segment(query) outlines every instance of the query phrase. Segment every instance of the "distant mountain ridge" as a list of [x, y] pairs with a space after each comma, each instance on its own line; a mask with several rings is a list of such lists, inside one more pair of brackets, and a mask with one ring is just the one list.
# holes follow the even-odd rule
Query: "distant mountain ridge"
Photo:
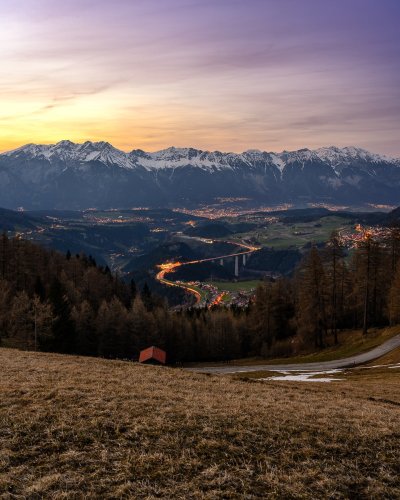
[[183, 205], [212, 202], [216, 197], [247, 197], [255, 202], [273, 204], [286, 202], [297, 204], [312, 202], [343, 203], [349, 205], [368, 203], [400, 204], [400, 160], [372, 153], [360, 148], [352, 147], [338, 148], [333, 146], [314, 150], [302, 149], [297, 151], [277, 153], [249, 150], [242, 153], [228, 153], [204, 151], [192, 148], [171, 148], [151, 153], [137, 149], [127, 153], [116, 148], [106, 142], [86, 142], [78, 145], [70, 141], [62, 141], [53, 145], [42, 145], [30, 144], [0, 155], [0, 205], [9, 208], [20, 206], [31, 209], [83, 209], [91, 207], [104, 208], [114, 207]]
[[295, 151], [284, 151], [280, 153], [269, 152], [253, 149], [248, 150], [242, 153], [223, 153], [219, 151], [205, 151], [192, 148], [177, 148], [173, 147], [150, 153], [139, 149], [135, 149], [128, 153], [118, 149], [107, 142], [87, 142], [80, 144], [65, 140], [53, 145], [43, 145], [29, 144], [8, 152], [2, 153], [0, 157], [18, 158], [22, 160], [40, 158], [47, 160], [51, 163], [58, 162], [70, 162], [74, 161], [83, 162], [99, 161], [104, 164], [118, 166], [122, 168], [133, 169], [139, 167], [143, 167], [149, 170], [165, 168], [175, 168], [189, 165], [204, 168], [232, 168], [235, 161], [241, 161], [251, 167], [257, 161], [264, 161], [268, 164], [274, 165], [282, 170], [289, 164], [296, 162], [315, 161], [321, 161], [329, 163], [333, 166], [350, 163], [356, 160], [379, 163], [386, 162], [400, 165], [400, 160], [381, 155], [371, 153], [361, 148], [350, 147], [338, 148], [333, 146], [310, 150], [306, 148]]

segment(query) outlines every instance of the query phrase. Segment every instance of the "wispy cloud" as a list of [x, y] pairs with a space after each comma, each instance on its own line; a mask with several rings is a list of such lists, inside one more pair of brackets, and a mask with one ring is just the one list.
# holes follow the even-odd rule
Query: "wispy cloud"
[[22, 142], [93, 138], [111, 139], [120, 147], [134, 146], [159, 148], [170, 145], [190, 145], [213, 149], [284, 148], [352, 142], [388, 153], [399, 153], [400, 93], [400, 36], [397, 24], [400, 8], [398, 0], [348, 0], [344, 2], [322, 2], [318, 0], [164, 0], [115, 0], [71, 0], [55, 5], [51, 0], [3, 0], [0, 24], [0, 120], [4, 129], [0, 133], [0, 150]]

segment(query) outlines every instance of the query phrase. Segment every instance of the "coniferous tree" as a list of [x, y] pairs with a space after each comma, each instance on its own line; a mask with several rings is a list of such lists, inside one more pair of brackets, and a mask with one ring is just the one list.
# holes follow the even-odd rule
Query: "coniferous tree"
[[400, 264], [398, 264], [397, 270], [391, 285], [388, 302], [388, 309], [390, 324], [393, 325], [400, 324]]
[[364, 289], [363, 312], [363, 333], [365, 336], [368, 332], [369, 322], [370, 282], [371, 272], [371, 252], [372, 242], [371, 238], [368, 234], [365, 240], [360, 248], [363, 253], [364, 260], [363, 265], [364, 263], [363, 275]]
[[316, 347], [324, 347], [327, 330], [327, 305], [326, 278], [321, 258], [317, 249], [312, 247], [299, 269], [297, 284], [298, 297], [297, 306], [297, 321], [299, 332], [305, 342], [309, 338], [313, 338]]
[[1, 278], [6, 280], [7, 276], [9, 261], [9, 240], [6, 233], [4, 231], [1, 237], [0, 248], [0, 266]]
[[53, 326], [55, 319], [51, 305], [47, 302], [42, 302], [39, 296], [35, 295], [32, 300], [31, 304], [34, 328], [33, 337], [33, 342], [35, 351], [42, 347], [45, 348], [51, 342], [53, 331]]
[[378, 241], [373, 241], [371, 249], [371, 323], [376, 326], [380, 326], [385, 324], [385, 318], [386, 302], [390, 286], [389, 286], [391, 279], [388, 272], [389, 270], [387, 264], [388, 260], [387, 249]]
[[14, 297], [11, 304], [9, 333], [15, 345], [23, 349], [33, 349], [34, 345], [34, 319], [33, 319], [31, 303], [29, 297], [24, 290], [17, 293]]
[[134, 279], [131, 279], [130, 284], [130, 289], [131, 301], [134, 301], [136, 297], [137, 291], [136, 283], [135, 283]]
[[38, 296], [42, 301], [44, 300], [46, 295], [46, 291], [41, 278], [40, 276], [36, 276], [34, 287], [34, 294]]
[[353, 279], [355, 294], [359, 297], [358, 301], [361, 306], [362, 321], [361, 322], [363, 334], [367, 335], [371, 323], [375, 325], [377, 321], [382, 319], [384, 307], [382, 298], [387, 292], [387, 285], [383, 272], [384, 252], [382, 247], [379, 242], [375, 241], [369, 231], [365, 231], [363, 237], [358, 246], [355, 253], [353, 271]]
[[256, 336], [254, 337], [255, 347], [257, 351], [265, 353], [269, 351], [275, 338], [275, 329], [273, 313], [273, 300], [272, 283], [268, 282], [256, 288], [256, 299], [255, 297], [256, 306], [254, 311], [255, 327]]
[[98, 347], [99, 341], [96, 326], [96, 314], [89, 302], [85, 300], [80, 304], [75, 305], [71, 312], [72, 320], [73, 318], [75, 324], [77, 352], [84, 355], [94, 356], [98, 354]]
[[55, 316], [53, 327], [53, 335], [52, 344], [54, 349], [58, 352], [67, 353], [74, 353], [76, 348], [75, 342], [76, 340], [75, 335], [74, 324], [71, 317], [71, 306], [67, 297], [65, 288], [58, 278], [54, 278], [49, 291], [49, 300], [53, 308]]
[[98, 313], [97, 322], [97, 326], [99, 337], [99, 351], [102, 356], [113, 358], [115, 357], [126, 358], [130, 357], [131, 347], [131, 339], [128, 316], [128, 312], [118, 298], [114, 297], [108, 304], [105, 300], [101, 305]]
[[153, 307], [153, 299], [152, 294], [148, 285], [145, 281], [141, 294], [141, 298], [144, 305], [149, 312]]
[[341, 288], [339, 287], [340, 281], [340, 270], [345, 271], [341, 265], [343, 257], [343, 250], [341, 245], [339, 236], [337, 232], [333, 232], [327, 245], [325, 256], [327, 264], [326, 279], [326, 285], [328, 288], [329, 302], [328, 306], [329, 312], [329, 316], [330, 330], [336, 345], [338, 342], [338, 331], [339, 309], [339, 300]]
[[393, 279], [397, 269], [398, 263], [400, 260], [400, 222], [395, 222], [390, 226], [387, 241], [387, 245], [389, 249], [390, 259], [390, 267], [391, 275], [392, 279]]
[[8, 336], [9, 332], [10, 317], [9, 316], [11, 300], [11, 289], [7, 281], [0, 278], [0, 345], [2, 340]]
[[145, 306], [140, 296], [137, 296], [132, 305], [130, 312], [130, 326], [132, 337], [132, 344], [134, 347], [136, 354], [139, 354], [139, 351], [153, 345], [157, 345], [159, 340], [160, 340], [154, 316]]

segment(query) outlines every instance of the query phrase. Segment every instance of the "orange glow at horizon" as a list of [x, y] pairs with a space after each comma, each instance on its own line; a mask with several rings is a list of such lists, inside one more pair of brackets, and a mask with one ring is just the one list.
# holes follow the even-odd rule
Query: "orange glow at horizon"
[[[400, 74], [398, 60], [398, 7], [382, 7], [379, 2], [365, 2], [363, 9], [350, 7], [343, 2], [302, 2], [267, 0], [200, 2], [196, 0], [121, 0], [117, 2], [102, 0], [70, 0], [56, 3], [50, 0], [2, 0], [0, 22], [0, 151], [10, 150], [28, 143], [50, 144], [65, 140], [76, 142], [106, 141], [125, 151], [138, 148], [153, 152], [171, 146], [237, 152], [253, 149], [275, 152], [327, 146], [356, 146], [397, 157], [400, 153], [398, 137], [399, 110], [397, 106]], [[371, 19], [375, 21], [373, 33], [370, 27]]]

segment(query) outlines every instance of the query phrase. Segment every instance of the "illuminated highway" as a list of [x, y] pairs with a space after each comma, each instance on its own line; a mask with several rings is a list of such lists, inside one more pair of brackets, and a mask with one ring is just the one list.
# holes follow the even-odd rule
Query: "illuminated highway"
[[[156, 276], [156, 279], [161, 283], [167, 286], [172, 286], [181, 288], [195, 296], [196, 304], [201, 303], [201, 295], [198, 290], [189, 285], [182, 283], [179, 284], [165, 278], [166, 275], [175, 271], [178, 267], [214, 261], [218, 260], [246, 255], [258, 251], [261, 247], [256, 247], [246, 244], [233, 241], [227, 241], [215, 240], [218, 242], [228, 243], [246, 249], [243, 251], [224, 255], [203, 259], [184, 262], [168, 262], [158, 265], [159, 271]], [[226, 293], [220, 293], [209, 306], [220, 304], [225, 294]]]

